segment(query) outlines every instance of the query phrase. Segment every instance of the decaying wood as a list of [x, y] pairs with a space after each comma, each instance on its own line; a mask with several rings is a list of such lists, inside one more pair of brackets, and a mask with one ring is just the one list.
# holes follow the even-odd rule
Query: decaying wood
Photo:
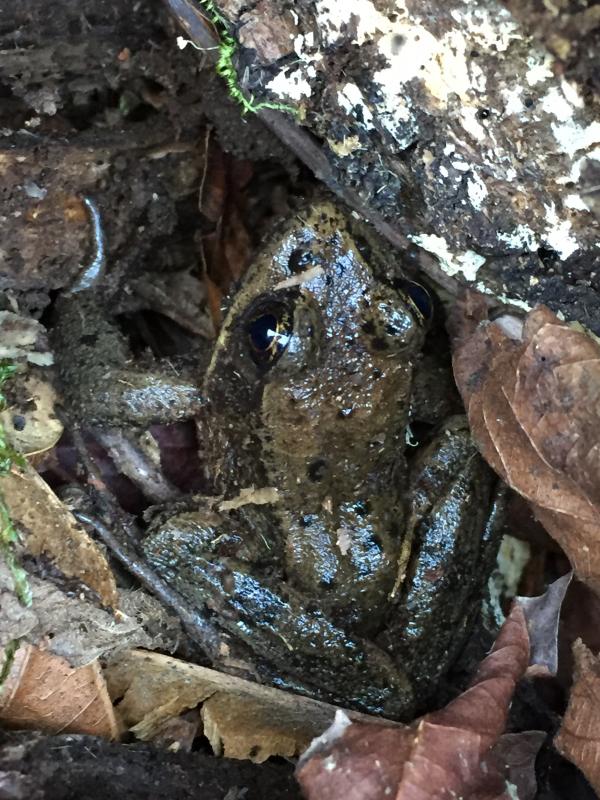
[[[369, 0], [347, 3], [331, 0], [290, 4], [281, 0], [261, 0], [251, 8], [234, 0], [221, 0], [220, 7], [239, 43], [238, 76], [243, 87], [257, 99], [294, 105], [298, 119], [268, 110], [261, 112], [318, 175], [376, 225], [396, 246], [419, 246], [429, 257], [422, 259], [426, 271], [450, 287], [458, 281], [525, 308], [541, 302], [600, 331], [600, 263], [597, 206], [600, 122], [594, 118], [593, 95], [575, 82], [586, 75], [566, 68], [544, 42], [556, 45], [550, 21], [540, 42], [501, 2]], [[561, 16], [561, 32], [577, 30], [577, 18], [588, 39], [596, 18], [589, 15], [570, 19], [570, 29]]]
[[202, 91], [198, 77], [203, 66], [192, 54], [179, 51], [175, 43], [176, 30], [159, 3], [144, 3], [134, 11], [127, 0], [67, 0], [49, 5], [39, 0], [30, 0], [0, 8], [0, 86], [4, 87], [0, 107], [0, 289], [15, 296], [21, 310], [38, 310], [48, 304], [48, 292], [71, 284], [93, 256], [93, 226], [82, 200], [89, 196], [99, 209], [105, 231], [110, 275], [134, 275], [144, 267], [183, 269], [197, 263], [192, 231], [186, 238], [178, 232], [179, 218], [186, 206], [194, 207], [202, 166], [203, 140], [200, 130]]
[[[165, 160], [172, 166], [174, 162], [197, 178], [199, 158], [193, 142], [178, 142], [164, 130], [150, 129], [142, 138], [138, 129], [102, 136], [71, 135], [58, 141], [43, 137], [29, 138], [13, 136], [6, 149], [0, 149], [1, 181], [4, 194], [2, 213], [7, 220], [3, 227], [0, 255], [0, 288], [52, 290], [73, 282], [94, 253], [93, 226], [83, 203], [83, 197], [93, 197], [101, 211], [103, 219], [111, 218], [110, 239], [113, 266], [122, 246], [126, 244], [136, 217], [142, 212], [150, 215], [152, 204], [172, 205], [183, 187], [165, 186], [163, 167]], [[149, 251], [149, 245], [160, 235], [168, 235], [173, 222], [165, 212], [158, 217], [147, 237], [140, 237], [141, 252]], [[154, 184], [156, 199], [146, 190]], [[122, 257], [128, 260], [128, 253], [121, 253]]]

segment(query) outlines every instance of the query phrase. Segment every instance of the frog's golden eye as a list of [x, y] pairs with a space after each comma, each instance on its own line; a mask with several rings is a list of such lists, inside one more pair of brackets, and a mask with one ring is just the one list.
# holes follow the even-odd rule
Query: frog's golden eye
[[274, 363], [286, 349], [292, 334], [292, 321], [288, 312], [283, 309], [269, 309], [253, 318], [248, 324], [247, 329], [250, 350], [253, 360], [261, 366], [268, 366]]

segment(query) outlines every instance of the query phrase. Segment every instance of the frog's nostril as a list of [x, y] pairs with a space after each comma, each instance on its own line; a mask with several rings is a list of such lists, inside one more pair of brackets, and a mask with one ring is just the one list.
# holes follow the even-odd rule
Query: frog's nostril
[[97, 343], [98, 337], [96, 334], [85, 334], [80, 337], [80, 341], [81, 345], [86, 346], [93, 347]]
[[377, 310], [381, 324], [386, 333], [390, 336], [398, 338], [405, 336], [408, 331], [413, 328], [413, 321], [411, 317], [402, 310], [395, 308], [391, 303], [381, 302], [377, 306]]
[[373, 321], [369, 320], [367, 322], [363, 323], [362, 328], [362, 329], [365, 333], [369, 335], [373, 335], [376, 333], [376, 329], [374, 324]]
[[378, 303], [365, 311], [361, 327], [362, 331], [367, 335], [371, 351], [386, 351], [392, 348], [403, 348], [410, 343], [421, 326], [415, 314], [407, 304], [401, 304], [381, 299]]
[[322, 458], [315, 459], [308, 465], [307, 472], [308, 477], [311, 481], [316, 482], [322, 481], [326, 474], [328, 468], [328, 464], [326, 460]]

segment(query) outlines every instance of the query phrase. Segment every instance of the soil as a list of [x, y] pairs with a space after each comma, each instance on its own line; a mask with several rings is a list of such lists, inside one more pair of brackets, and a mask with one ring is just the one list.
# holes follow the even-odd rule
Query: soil
[[112, 286], [146, 272], [176, 271], [199, 263], [197, 236], [208, 232], [198, 212], [198, 189], [205, 167], [207, 133], [237, 160], [272, 161], [280, 171], [292, 168], [292, 160], [280, 143], [256, 118], [241, 116], [239, 107], [229, 99], [224, 84], [216, 77], [213, 64], [190, 48], [179, 50], [175, 43], [178, 31], [159, 0], [139, 4], [133, 12], [127, 0], [31, 1], [0, 8], [0, 47], [4, 53], [0, 67], [0, 145], [3, 230], [3, 245], [0, 254], [0, 287], [22, 311], [40, 315], [50, 302], [52, 292], [71, 284], [91, 255], [90, 223], [82, 200], [88, 196], [98, 207], [105, 233]]
[[14, 800], [25, 798], [32, 800], [102, 800], [111, 796], [132, 800], [157, 800], [167, 797], [177, 800], [190, 800], [201, 797], [205, 800], [260, 800], [264, 798], [301, 798], [300, 791], [293, 778], [292, 766], [283, 762], [256, 765], [249, 762], [218, 759], [204, 753], [175, 753], [157, 750], [147, 745], [119, 745], [88, 736], [61, 735], [49, 736], [27, 733], [3, 733], [0, 745], [0, 796]]

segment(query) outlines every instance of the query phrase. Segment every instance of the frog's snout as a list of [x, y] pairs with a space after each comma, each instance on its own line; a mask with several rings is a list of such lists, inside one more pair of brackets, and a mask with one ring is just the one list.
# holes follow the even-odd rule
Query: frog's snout
[[380, 299], [369, 307], [365, 314], [362, 329], [369, 338], [371, 349], [375, 351], [398, 350], [403, 350], [409, 346], [420, 342], [422, 330], [420, 322], [407, 305], [397, 303], [390, 299]]

